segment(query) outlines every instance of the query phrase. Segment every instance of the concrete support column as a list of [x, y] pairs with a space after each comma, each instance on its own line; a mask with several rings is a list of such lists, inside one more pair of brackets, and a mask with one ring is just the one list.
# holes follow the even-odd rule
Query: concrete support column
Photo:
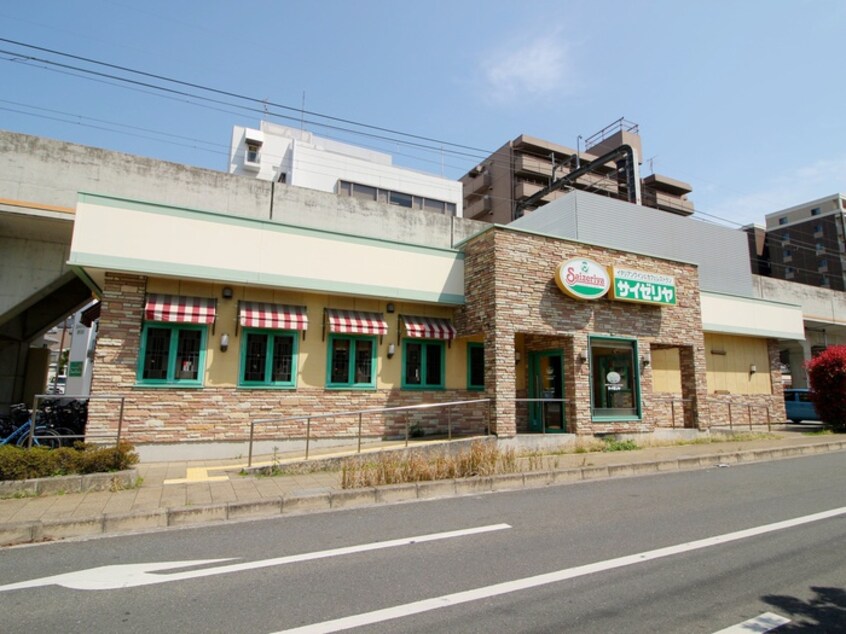
[[793, 387], [802, 388], [809, 386], [805, 364], [812, 359], [812, 342], [808, 339], [799, 342], [799, 348], [791, 347], [789, 353], [789, 361], [793, 383]]

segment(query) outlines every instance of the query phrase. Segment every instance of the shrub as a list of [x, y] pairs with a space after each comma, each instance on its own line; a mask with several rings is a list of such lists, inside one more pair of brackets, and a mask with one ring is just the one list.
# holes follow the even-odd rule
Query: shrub
[[0, 447], [0, 480], [15, 480], [76, 474], [84, 474], [124, 470], [137, 463], [139, 458], [129, 443], [122, 443], [117, 447], [101, 447], [77, 442], [73, 448], [68, 447], [53, 449], [34, 447], [30, 449], [7, 445]]
[[818, 413], [822, 420], [836, 431], [841, 432], [846, 432], [846, 345], [830, 347], [806, 364], [811, 390], [811, 397]]

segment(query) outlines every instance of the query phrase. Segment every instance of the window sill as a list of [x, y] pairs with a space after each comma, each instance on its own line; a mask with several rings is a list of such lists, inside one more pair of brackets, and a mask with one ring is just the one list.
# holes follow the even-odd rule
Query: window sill
[[254, 384], [256, 385], [248, 384], [239, 384], [235, 387], [240, 390], [296, 390], [297, 385], [276, 385]]
[[592, 416], [591, 419], [592, 422], [604, 423], [621, 422], [639, 422], [643, 420], [641, 416]]
[[377, 389], [375, 385], [369, 386], [343, 385], [329, 385], [325, 386], [325, 390], [338, 391], [376, 391]]
[[137, 383], [132, 386], [135, 389], [202, 389], [206, 386], [202, 384], [172, 383]]

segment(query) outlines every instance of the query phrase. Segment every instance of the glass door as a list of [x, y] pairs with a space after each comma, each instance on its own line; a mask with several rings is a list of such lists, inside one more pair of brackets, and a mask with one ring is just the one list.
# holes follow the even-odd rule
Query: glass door
[[530, 352], [529, 363], [529, 398], [534, 399], [552, 399], [554, 400], [531, 401], [529, 405], [529, 431], [541, 433], [559, 432], [566, 432], [566, 422], [564, 413], [563, 392], [563, 356], [561, 351], [555, 350]]

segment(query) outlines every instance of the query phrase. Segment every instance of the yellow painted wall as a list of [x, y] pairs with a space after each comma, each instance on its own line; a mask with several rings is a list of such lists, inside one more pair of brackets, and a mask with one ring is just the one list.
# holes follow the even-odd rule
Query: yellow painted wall
[[[765, 339], [705, 333], [705, 347], [708, 393], [725, 392], [731, 394], [772, 394], [772, 388], [767, 343]], [[756, 365], [757, 371], [754, 375], [750, 373], [750, 365]]]
[[679, 350], [676, 348], [667, 348], [665, 349], [651, 349], [650, 351], [653, 385], [653, 392], [682, 394]]
[[[205, 385], [220, 387], [234, 387], [237, 383], [243, 329], [238, 324], [238, 300], [306, 306], [309, 323], [305, 336], [298, 340], [298, 358], [297, 385], [323, 388], [326, 382], [327, 362], [328, 324], [324, 335], [324, 308], [353, 310], [382, 313], [388, 324], [388, 334], [377, 339], [377, 389], [399, 388], [401, 384], [402, 360], [402, 337], [397, 337], [400, 327], [400, 314], [452, 319], [453, 308], [394, 301], [395, 313], [387, 313], [387, 300], [346, 297], [262, 288], [227, 285], [235, 291], [230, 299], [222, 299], [222, 284], [164, 279], [150, 279], [146, 292], [189, 296], [217, 298], [217, 316], [213, 335], [209, 327], [205, 374]], [[483, 340], [478, 337], [457, 339], [445, 346], [446, 389], [467, 389], [467, 342]], [[229, 335], [229, 348], [225, 353], [219, 350], [220, 336], [225, 333]], [[396, 352], [392, 359], [387, 358], [389, 343], [395, 343]]]

